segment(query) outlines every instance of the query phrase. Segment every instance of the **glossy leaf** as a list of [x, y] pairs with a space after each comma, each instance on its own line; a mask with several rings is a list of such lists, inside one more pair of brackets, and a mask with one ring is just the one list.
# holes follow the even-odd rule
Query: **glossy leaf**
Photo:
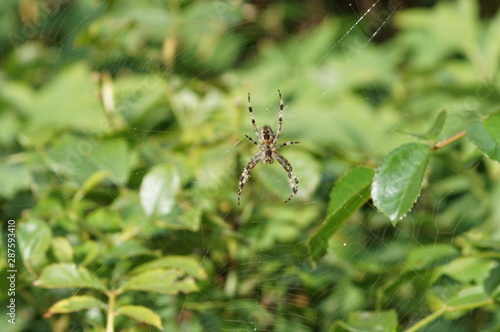
[[123, 286], [123, 290], [131, 290], [153, 292], [164, 294], [176, 294], [179, 292], [188, 293], [199, 290], [191, 277], [187, 277], [183, 279], [180, 278], [184, 276], [184, 272], [174, 268], [172, 269], [166, 269], [159, 268], [147, 271], [134, 276], [127, 280]]
[[82, 295], [84, 296], [77, 295], [59, 301], [52, 305], [44, 316], [49, 317], [54, 314], [69, 313], [96, 307], [99, 308], [105, 308], [106, 306], [102, 301], [92, 296]]
[[428, 144], [410, 143], [402, 146], [394, 150], [388, 155], [379, 168], [377, 168], [371, 192], [374, 203], [378, 210], [387, 216], [392, 222], [396, 222], [405, 216], [411, 208], [419, 196], [424, 175], [429, 159], [431, 148]]
[[326, 251], [328, 239], [332, 237], [342, 224], [370, 198], [370, 186], [373, 180], [374, 170], [366, 167], [358, 167], [343, 177], [337, 180], [330, 194], [330, 200], [328, 210], [328, 214], [325, 220], [318, 230], [309, 238], [308, 243], [309, 250], [312, 257], [316, 261], [324, 255]]
[[89, 272], [85, 267], [78, 267], [74, 264], [68, 263], [58, 263], [56, 264], [52, 264], [44, 268], [39, 278], [34, 283], [36, 286], [44, 288], [66, 288], [70, 287], [87, 288], [95, 289], [103, 291], [105, 288], [104, 284], [96, 277], [94, 273]]
[[154, 168], [146, 174], [141, 184], [140, 191], [140, 198], [141, 204], [147, 216], [156, 216], [165, 215], [169, 213], [174, 205], [176, 195], [180, 188], [180, 178], [176, 169], [176, 168], [170, 165], [162, 165]]
[[143, 306], [133, 305], [126, 305], [120, 307], [116, 312], [117, 315], [125, 315], [139, 322], [147, 324], [155, 327], [158, 329], [163, 330], [162, 326], [161, 317], [153, 311], [148, 308]]

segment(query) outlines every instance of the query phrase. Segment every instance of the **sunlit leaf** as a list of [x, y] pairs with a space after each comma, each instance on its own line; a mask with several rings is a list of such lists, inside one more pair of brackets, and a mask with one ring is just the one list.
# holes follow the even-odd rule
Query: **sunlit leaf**
[[392, 151], [386, 158], [377, 170], [375, 175], [371, 193], [375, 206], [393, 222], [397, 221], [404, 217], [411, 208], [419, 196], [424, 175], [429, 159], [431, 148], [428, 144], [410, 143], [402, 146]]
[[180, 188], [180, 179], [176, 168], [170, 165], [160, 165], [162, 166], [157, 166], [148, 172], [141, 183], [140, 192], [140, 196], [141, 204], [147, 216], [158, 216], [168, 214], [174, 205], [176, 195]]
[[143, 306], [131, 305], [126, 305], [118, 308], [116, 312], [117, 315], [125, 315], [139, 322], [147, 324], [155, 327], [161, 330], [163, 330], [162, 326], [161, 317], [149, 308]]
[[133, 290], [151, 292], [166, 294], [176, 294], [179, 292], [188, 293], [199, 290], [194, 282], [193, 278], [189, 277], [181, 278], [185, 274], [183, 271], [174, 268], [170, 269], [157, 268], [135, 275], [126, 281], [122, 287], [125, 290]]
[[58, 263], [56, 264], [52, 264], [44, 268], [39, 278], [34, 283], [36, 286], [44, 288], [66, 288], [70, 287], [87, 288], [97, 289], [102, 291], [105, 290], [104, 284], [92, 273], [84, 267], [78, 267], [74, 264], [68, 263]]
[[103, 302], [96, 298], [92, 296], [84, 295], [83, 296], [77, 295], [59, 301], [52, 305], [44, 316], [49, 317], [55, 314], [76, 312], [82, 310], [96, 307], [104, 309], [106, 306]]
[[349, 217], [362, 205], [370, 198], [370, 188], [373, 178], [374, 170], [366, 167], [358, 167], [343, 177], [337, 180], [330, 194], [330, 201], [328, 209], [328, 214], [324, 222], [316, 232], [309, 238], [308, 245], [312, 258], [316, 261], [323, 256], [326, 251], [328, 240]]
[[177, 268], [194, 277], [203, 280], [208, 276], [197, 260], [191, 257], [183, 256], [167, 256], [162, 258], [154, 260], [144, 264], [140, 265], [134, 269], [133, 273], [138, 273], [158, 268]]

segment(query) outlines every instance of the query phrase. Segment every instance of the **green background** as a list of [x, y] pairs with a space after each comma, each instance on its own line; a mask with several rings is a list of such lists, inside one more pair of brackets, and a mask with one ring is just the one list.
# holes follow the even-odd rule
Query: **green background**
[[[10, 298], [1, 286], [1, 331], [372, 331], [498, 331], [500, 327], [500, 269], [500, 115], [500, 13], [496, 2], [460, 0], [455, 1], [347, 2], [321, 1], [63, 1], [7, 0], [0, 5], [0, 218], [2, 225], [0, 268], [2, 283], [6, 281], [9, 234], [16, 233], [16, 325], [9, 324], [3, 311]], [[277, 164], [255, 166], [237, 207], [238, 180], [245, 164], [258, 151], [243, 135], [254, 136], [245, 100], [250, 91], [258, 128], [267, 123], [276, 130], [280, 89], [285, 105], [281, 142], [301, 141], [280, 151], [290, 162], [299, 180], [299, 193], [285, 205], [290, 189], [286, 172]], [[15, 233], [6, 228], [9, 219], [16, 220]]]

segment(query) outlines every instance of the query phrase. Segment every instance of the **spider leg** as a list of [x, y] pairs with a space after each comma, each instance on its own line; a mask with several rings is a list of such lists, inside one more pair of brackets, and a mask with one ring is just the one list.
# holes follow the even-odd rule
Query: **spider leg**
[[247, 135], [244, 136], [249, 140], [255, 145], [260, 148], [260, 144], [256, 141]]
[[292, 193], [291, 196], [284, 202], [286, 203], [297, 193], [298, 189], [298, 180], [294, 173], [293, 174], [293, 169], [291, 165], [287, 159], [280, 154], [276, 152], [276, 159], [288, 174], [289, 185], [290, 185]]
[[252, 124], [254, 132], [255, 133], [257, 138], [259, 138], [259, 134], [254, 117], [253, 111], [250, 99], [250, 93], [248, 93], [248, 107]]
[[238, 188], [238, 205], [240, 205], [240, 200], [242, 189], [244, 185], [248, 180], [250, 176], [250, 171], [263, 159], [262, 154], [260, 151], [259, 153], [258, 153], [252, 157], [243, 170], [243, 171], [240, 177]]
[[277, 144], [275, 143], [277, 142], [281, 131], [282, 125], [282, 121], [283, 111], [284, 105], [280, 90], [278, 90], [278, 92], [280, 100], [279, 112], [278, 125], [275, 137], [273, 141], [273, 144]]
[[301, 143], [297, 141], [290, 141], [285, 143], [284, 143], [276, 147], [276, 150], [280, 149], [286, 146]]

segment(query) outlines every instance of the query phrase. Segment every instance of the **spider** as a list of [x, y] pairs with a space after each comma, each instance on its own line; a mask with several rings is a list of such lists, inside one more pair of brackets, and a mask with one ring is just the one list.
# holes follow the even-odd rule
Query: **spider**
[[282, 127], [282, 118], [284, 105], [280, 90], [278, 91], [280, 102], [278, 124], [276, 136], [269, 125], [265, 125], [262, 127], [260, 135], [257, 128], [250, 99], [250, 93], [248, 93], [248, 108], [254, 132], [258, 140], [257, 142], [246, 134], [245, 137], [261, 150], [251, 158], [244, 168], [239, 180], [238, 191], [238, 205], [240, 205], [240, 199], [243, 186], [248, 180], [250, 176], [250, 172], [261, 160], [265, 164], [272, 164], [276, 159], [288, 174], [289, 184], [292, 192], [290, 196], [285, 202], [286, 203], [298, 192], [298, 180], [294, 173], [291, 165], [287, 159], [277, 152], [278, 150], [288, 145], [297, 144], [300, 142], [294, 141], [290, 141], [277, 146], [276, 146]]

